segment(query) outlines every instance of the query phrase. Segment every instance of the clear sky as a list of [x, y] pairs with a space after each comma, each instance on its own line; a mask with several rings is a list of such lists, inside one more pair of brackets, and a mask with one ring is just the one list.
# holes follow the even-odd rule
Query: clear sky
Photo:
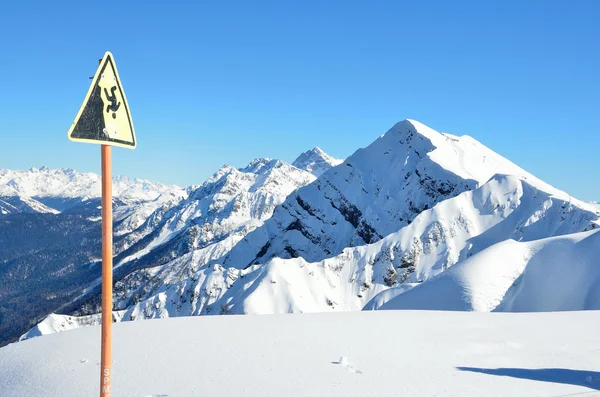
[[99, 171], [99, 146], [68, 142], [66, 133], [86, 93], [98, 60], [107, 49], [114, 54], [134, 120], [139, 147], [134, 151], [115, 148], [115, 173], [186, 185], [201, 182], [225, 163], [242, 167], [254, 157], [269, 157], [292, 161], [299, 153], [317, 145], [336, 157], [345, 157], [377, 138], [396, 122], [411, 117], [439, 131], [471, 136], [550, 183], [583, 200], [600, 200], [600, 1], [489, 1], [222, 1], [218, 2], [118, 1], [86, 2], [12, 1], [2, 5], [0, 68], [0, 168], [66, 167], [84, 171]]

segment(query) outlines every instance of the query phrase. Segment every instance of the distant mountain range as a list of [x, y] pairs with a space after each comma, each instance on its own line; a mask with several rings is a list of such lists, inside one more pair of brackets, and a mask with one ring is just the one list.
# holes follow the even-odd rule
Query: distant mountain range
[[[100, 204], [101, 181], [98, 175], [91, 173], [82, 173], [69, 169], [50, 169], [44, 167], [25, 171], [0, 170], [0, 336], [0, 343], [15, 339], [26, 328], [33, 325], [50, 311], [54, 311], [69, 302], [98, 278], [100, 251]], [[119, 177], [114, 180], [113, 193], [115, 241], [121, 241], [120, 236], [125, 235], [136, 229], [150, 216], [159, 210], [173, 205], [188, 195], [186, 191], [176, 186], [169, 186], [143, 180]]]
[[[66, 169], [41, 168], [24, 171], [0, 170], [0, 286], [0, 344], [13, 340], [52, 311], [68, 311], [86, 301], [79, 310], [95, 310], [94, 302], [99, 298], [97, 287], [100, 281], [100, 203], [101, 181], [99, 175]], [[166, 262], [193, 250], [216, 243], [233, 242], [262, 223], [291, 191], [314, 180], [315, 176], [306, 170], [325, 169], [324, 153], [316, 148], [305, 153], [300, 169], [278, 160], [256, 159], [243, 169], [225, 166], [202, 185], [184, 188], [124, 177], [114, 178], [113, 188], [115, 275], [123, 275], [135, 269]], [[326, 161], [340, 162], [328, 156]]]
[[[257, 159], [242, 169], [225, 166], [201, 185], [184, 189], [133, 180], [115, 195], [115, 239], [115, 320], [123, 321], [188, 315], [303, 312], [398, 308], [503, 311], [600, 309], [600, 252], [597, 245], [600, 209], [596, 204], [582, 202], [545, 183], [472, 138], [439, 133], [416, 121], [405, 120], [392, 127], [387, 133], [343, 161], [334, 159], [318, 148], [303, 153], [291, 165], [279, 160]], [[74, 237], [67, 233], [66, 243], [78, 245], [67, 265], [45, 267], [13, 254], [4, 266], [39, 275], [78, 274], [57, 299], [52, 299], [32, 316], [28, 311], [24, 317], [35, 323], [51, 312], [55, 312], [25, 334], [23, 338], [99, 323], [98, 217], [98, 204], [80, 206], [95, 197], [85, 187], [89, 176], [73, 184], [84, 196], [61, 194], [81, 205], [59, 206], [22, 181], [36, 180], [35, 173], [67, 172], [63, 170], [30, 170], [7, 188], [22, 194], [11, 194], [13, 211], [3, 219], [38, 218], [60, 220], [72, 211], [86, 230]], [[18, 222], [6, 231], [26, 230], [11, 245], [37, 247], [22, 241], [29, 232]], [[0, 171], [0, 181], [8, 187], [10, 180]], [[22, 296], [29, 290], [20, 289], [19, 302], [28, 307]], [[12, 271], [15, 283], [24, 274]], [[48, 184], [55, 196], [59, 185]], [[11, 313], [20, 309], [13, 305], [6, 309]]]

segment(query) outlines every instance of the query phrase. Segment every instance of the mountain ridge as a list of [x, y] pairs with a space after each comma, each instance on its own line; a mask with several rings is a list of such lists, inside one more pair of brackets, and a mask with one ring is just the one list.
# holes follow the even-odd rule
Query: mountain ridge
[[[573, 233], [599, 228], [600, 220], [587, 206], [578, 201], [566, 202], [548, 192], [536, 191], [522, 178], [497, 174], [493, 179], [474, 191], [468, 191], [419, 214], [411, 224], [375, 243], [356, 247], [347, 247], [340, 255], [312, 263], [300, 258], [283, 259], [275, 258], [267, 262], [240, 269], [209, 263], [210, 252], [196, 251], [161, 268], [147, 271], [164, 281], [155, 284], [160, 286], [149, 293], [135, 293], [137, 303], [133, 306], [118, 306], [124, 320], [207, 314], [253, 314], [347, 310], [360, 310], [374, 299], [380, 302], [374, 306], [379, 307], [393, 295], [426, 285], [428, 280], [496, 244], [512, 239], [526, 242], [535, 241], [544, 236], [569, 236]], [[510, 286], [509, 282], [504, 284], [504, 292]], [[386, 293], [384, 297], [378, 298], [379, 293]]]
[[[414, 120], [404, 120], [396, 124], [372, 143], [318, 176], [279, 160], [255, 159], [244, 168], [224, 166], [199, 187], [186, 190], [187, 196], [170, 207], [155, 212], [140, 226], [122, 236], [115, 260], [115, 318], [122, 321], [181, 316], [215, 314], [276, 313], [378, 309], [389, 301], [423, 291], [446, 272], [511, 240], [527, 245], [545, 239], [589, 232], [599, 227], [599, 211], [595, 205], [578, 200], [539, 179], [470, 137], [440, 133]], [[92, 315], [98, 311], [98, 302], [81, 300], [68, 308], [69, 314]], [[59, 329], [79, 326], [79, 320], [53, 316], [43, 327]], [[512, 273], [497, 293], [504, 294], [521, 274]], [[33, 329], [31, 334], [44, 334], [44, 328]]]
[[[366, 148], [360, 149], [345, 160], [343, 164], [334, 167], [315, 181], [293, 193], [275, 212], [272, 218], [260, 228], [250, 234], [231, 251], [225, 261], [225, 265], [242, 268], [254, 263], [263, 263], [273, 257], [287, 258], [301, 256], [311, 262], [339, 254], [344, 247], [374, 242], [408, 224], [416, 215], [440, 201], [473, 189], [489, 180], [495, 173], [507, 173], [536, 178], [511, 162], [493, 152], [470, 137], [462, 138], [449, 138], [416, 121], [405, 120], [398, 123]], [[271, 241], [270, 236], [280, 236]]]

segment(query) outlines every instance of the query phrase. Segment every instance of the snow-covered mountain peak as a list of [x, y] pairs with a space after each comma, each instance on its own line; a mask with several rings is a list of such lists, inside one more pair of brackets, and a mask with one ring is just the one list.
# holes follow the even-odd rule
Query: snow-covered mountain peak
[[370, 155], [377, 155], [379, 150], [383, 150], [383, 154], [388, 155], [396, 153], [406, 154], [405, 165], [409, 164], [411, 155], [426, 155], [445, 170], [451, 172], [462, 179], [475, 181], [480, 185], [484, 183], [497, 173], [531, 177], [533, 176], [521, 168], [488, 148], [470, 136], [457, 136], [445, 133], [440, 133], [425, 125], [415, 120], [408, 119], [397, 123], [385, 134], [368, 147], [377, 150], [370, 150]]
[[318, 177], [326, 171], [335, 166], [341, 164], [344, 160], [337, 159], [327, 154], [320, 148], [317, 146], [301, 154], [292, 164], [294, 166], [298, 168], [309, 172]]
[[46, 166], [44, 165], [39, 168], [33, 167], [30, 168], [29, 171], [34, 172], [43, 172], [48, 170], [50, 169]]
[[285, 164], [282, 160], [267, 158], [254, 158], [246, 167], [238, 169], [241, 172], [259, 173], [258, 174], [267, 172], [272, 169], [276, 167], [281, 166]]
[[443, 135], [424, 124], [418, 121], [410, 119], [406, 119], [395, 124], [385, 135], [392, 134], [409, 135], [415, 133], [431, 141], [435, 146], [439, 146], [442, 141]]
[[[210, 183], [211, 181], [215, 181], [221, 178], [225, 175], [233, 171], [237, 171], [237, 168], [234, 167], [227, 164], [225, 164], [220, 168], [202, 184]], [[197, 185], [192, 190], [192, 192], [198, 189], [201, 185]]]
[[497, 174], [515, 175], [544, 188], [549, 193], [560, 192], [542, 182], [511, 162], [470, 137], [458, 137], [442, 134], [415, 120], [404, 120], [396, 124], [367, 147], [356, 151], [341, 164], [333, 168], [315, 181], [291, 194], [264, 225], [251, 233], [231, 251], [225, 261], [225, 265], [243, 268], [249, 264], [265, 262], [274, 257], [286, 258], [301, 257], [309, 261], [317, 261], [338, 254], [346, 247], [375, 242], [409, 224], [418, 214], [440, 202], [481, 186]]
[[[250, 193], [266, 190], [268, 194], [274, 194], [278, 196], [282, 193], [277, 191], [278, 190], [286, 192], [283, 197], [297, 188], [313, 181], [314, 177], [309, 173], [299, 169], [283, 161], [277, 159], [263, 158], [255, 158], [245, 167], [239, 169], [229, 165], [225, 165], [209, 178], [201, 185], [194, 188], [190, 193], [190, 200], [199, 200], [208, 195], [221, 194], [237, 194], [243, 191]], [[289, 182], [290, 186], [285, 186]]]

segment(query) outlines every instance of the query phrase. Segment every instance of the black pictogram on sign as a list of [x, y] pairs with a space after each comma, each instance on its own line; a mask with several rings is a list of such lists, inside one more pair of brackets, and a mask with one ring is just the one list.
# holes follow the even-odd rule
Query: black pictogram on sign
[[106, 112], [113, 111], [113, 112], [112, 116], [114, 120], [116, 117], [116, 113], [120, 107], [121, 103], [117, 103], [117, 97], [115, 93], [115, 92], [117, 88], [118, 87], [114, 86], [111, 89], [111, 95], [109, 95], [107, 90], [104, 87], [104, 92], [107, 99], [107, 100], [111, 102], [107, 107]]

